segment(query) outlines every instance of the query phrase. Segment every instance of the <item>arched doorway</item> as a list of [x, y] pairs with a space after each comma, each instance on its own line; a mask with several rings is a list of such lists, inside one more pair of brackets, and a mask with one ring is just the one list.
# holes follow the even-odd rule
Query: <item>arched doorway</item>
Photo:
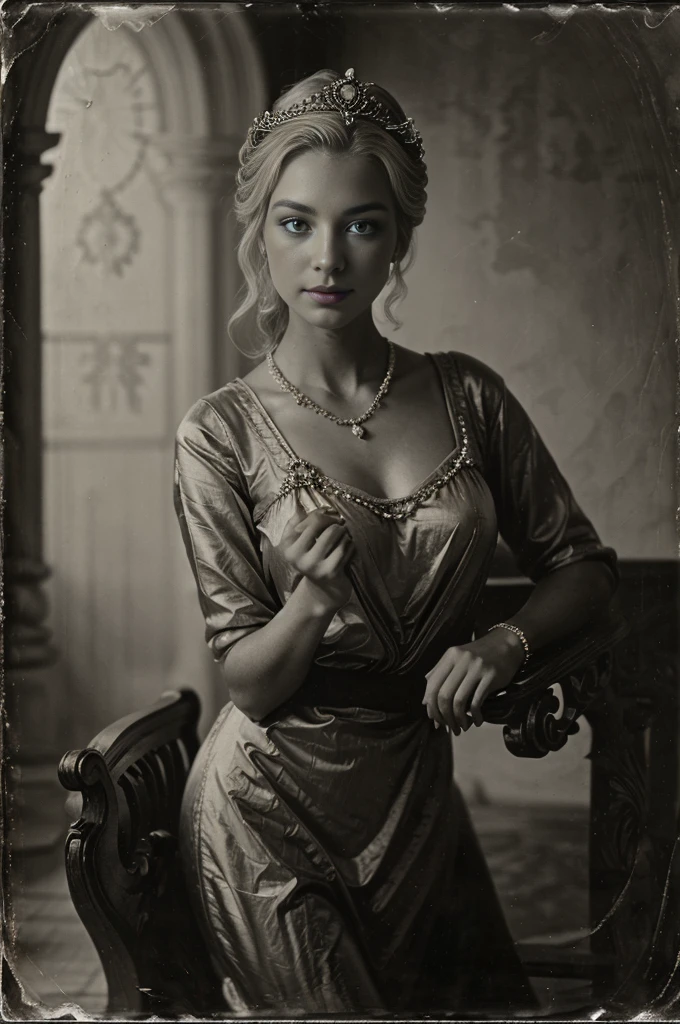
[[[140, 21], [132, 8], [121, 18], [101, 7], [102, 22], [80, 9], [49, 10], [20, 21], [7, 36], [17, 55], [7, 80], [5, 227], [14, 243], [6, 264], [7, 505], [5, 510], [7, 623], [5, 651], [11, 737], [17, 752], [23, 847], [52, 846], [64, 827], [54, 769], [65, 744], [83, 743], [106, 721], [176, 685], [190, 685], [201, 692], [208, 719], [215, 704], [213, 667], [203, 647], [194, 585], [171, 518], [172, 440], [178, 421], [195, 399], [241, 371], [235, 352], [226, 345], [225, 324], [238, 280], [229, 210], [238, 146], [253, 115], [266, 104], [261, 63], [244, 14], [219, 19], [210, 11], [175, 10]], [[88, 132], [108, 125], [109, 161], [81, 169], [81, 207], [63, 175], [86, 150]], [[143, 164], [148, 171], [147, 192], [136, 195], [137, 216], [127, 208], [120, 181], [132, 180]], [[136, 511], [122, 492], [136, 476], [146, 496]], [[55, 176], [41, 197], [41, 186], [52, 170], [40, 158], [54, 148]], [[136, 585], [148, 590], [149, 617], [145, 625]], [[139, 523], [158, 524], [139, 547]], [[47, 823], [39, 810], [55, 806], [59, 818]], [[44, 554], [44, 541], [57, 564], [55, 574]], [[106, 665], [110, 670], [105, 693], [100, 684]], [[118, 526], [106, 518], [117, 505]], [[116, 621], [113, 606], [129, 611]]]

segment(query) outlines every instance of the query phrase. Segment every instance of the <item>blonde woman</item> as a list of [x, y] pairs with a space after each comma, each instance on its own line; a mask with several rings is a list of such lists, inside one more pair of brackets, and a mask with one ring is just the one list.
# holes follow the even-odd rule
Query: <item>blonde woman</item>
[[[482, 721], [483, 701], [509, 683], [531, 653], [586, 623], [604, 608], [616, 583], [616, 555], [601, 543], [521, 407], [496, 373], [472, 357], [454, 353], [419, 353], [380, 336], [371, 305], [388, 284], [387, 316], [404, 290], [402, 273], [411, 258], [414, 228], [424, 219], [427, 178], [420, 135], [391, 95], [349, 71], [343, 77], [325, 70], [298, 84], [254, 123], [241, 153], [235, 211], [244, 230], [238, 256], [246, 281], [245, 299], [232, 318], [232, 331], [265, 357], [248, 373], [200, 400], [185, 416], [177, 436], [176, 506], [206, 623], [206, 636], [222, 672], [226, 702], [192, 769], [184, 803], [182, 849], [193, 898], [230, 1011], [238, 1013], [398, 1013], [531, 1007], [532, 999], [453, 776], [452, 737]], [[517, 616], [473, 639], [476, 606], [500, 531], [537, 587]]]

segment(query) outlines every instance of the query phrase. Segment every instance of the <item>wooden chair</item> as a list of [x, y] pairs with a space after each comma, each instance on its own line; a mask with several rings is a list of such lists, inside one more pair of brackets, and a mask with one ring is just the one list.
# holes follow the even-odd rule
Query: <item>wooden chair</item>
[[177, 833], [181, 800], [188, 772], [199, 745], [196, 730], [200, 707], [198, 697], [190, 690], [165, 694], [153, 707], [124, 717], [99, 733], [85, 749], [66, 753], [59, 766], [59, 777], [64, 788], [82, 793], [82, 814], [69, 830], [66, 841], [66, 871], [72, 899], [101, 959], [108, 986], [108, 1013], [145, 1013], [166, 1016], [223, 1010], [220, 987], [210, 967], [210, 960], [190, 910], [177, 856]]
[[[82, 793], [82, 816], [71, 826], [66, 842], [66, 865], [71, 896], [101, 958], [109, 989], [108, 1011], [165, 1015], [219, 1012], [223, 1007], [219, 985], [212, 972], [207, 951], [192, 917], [177, 858], [177, 830], [182, 792], [197, 746], [198, 699], [192, 691], [167, 693], [154, 707], [122, 718], [99, 733], [87, 748], [65, 754], [58, 773], [65, 788]], [[603, 621], [532, 659], [527, 670], [503, 693], [486, 702], [486, 720], [503, 726], [506, 745], [513, 755], [538, 758], [564, 745], [585, 713], [595, 725], [612, 714], [612, 650], [627, 632], [622, 618], [612, 611]], [[590, 978], [601, 993], [616, 982], [617, 953], [611, 932], [601, 928], [591, 953], [576, 955], [549, 948], [523, 947], [520, 952], [531, 975]], [[593, 795], [599, 805], [591, 807], [591, 877], [595, 919], [608, 899], [614, 901], [629, 865], [612, 863], [607, 843], [618, 827], [617, 810], [603, 803], [598, 756], [593, 757]], [[550, 688], [560, 683], [564, 699], [564, 712], [557, 717], [558, 702]], [[498, 620], [492, 592], [485, 613]], [[605, 731], [610, 737], [619, 720], [617, 711]], [[507, 593], [502, 602], [508, 615]]]

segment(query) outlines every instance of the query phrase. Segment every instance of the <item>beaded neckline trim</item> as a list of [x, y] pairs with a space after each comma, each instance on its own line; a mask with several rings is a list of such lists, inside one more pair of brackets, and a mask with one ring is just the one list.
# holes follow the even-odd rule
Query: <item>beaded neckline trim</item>
[[462, 443], [459, 451], [445, 460], [435, 478], [429, 480], [408, 496], [394, 499], [378, 499], [327, 477], [318, 467], [296, 456], [290, 460], [288, 472], [276, 496], [283, 497], [304, 486], [312, 486], [323, 494], [341, 496], [371, 511], [381, 518], [388, 520], [403, 519], [410, 515], [434, 493], [440, 489], [456, 475], [463, 466], [474, 466], [474, 461], [470, 454], [468, 436], [463, 417], [459, 415]]

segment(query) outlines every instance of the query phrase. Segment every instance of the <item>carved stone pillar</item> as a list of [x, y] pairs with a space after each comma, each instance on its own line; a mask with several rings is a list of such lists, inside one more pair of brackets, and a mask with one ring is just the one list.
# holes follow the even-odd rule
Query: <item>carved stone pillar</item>
[[15, 848], [33, 849], [51, 846], [58, 837], [62, 822], [60, 806], [51, 826], [42, 810], [52, 806], [45, 793], [60, 793], [54, 775], [59, 756], [58, 731], [61, 702], [55, 675], [56, 653], [47, 624], [48, 604], [42, 586], [50, 571], [43, 561], [42, 509], [41, 336], [40, 276], [41, 272], [39, 203], [42, 182], [52, 171], [40, 162], [43, 153], [57, 144], [60, 136], [40, 129], [23, 129], [13, 146], [5, 183], [5, 463], [5, 621], [4, 650], [9, 742], [14, 767], [11, 777], [14, 798], [13, 817]]
[[[237, 287], [228, 227], [237, 161], [237, 145], [228, 138], [198, 138], [161, 135], [154, 139], [155, 170], [172, 217], [173, 243], [171, 282], [172, 378], [170, 408], [173, 430], [194, 402], [223, 383], [224, 310]], [[205, 710], [204, 725], [211, 719], [224, 699], [209, 651], [203, 642], [203, 629], [194, 582], [177, 528], [173, 550], [176, 561], [175, 612], [174, 628], [175, 654], [172, 685], [194, 687], [200, 693]], [[241, 372], [240, 367], [234, 363], [229, 377]]]

